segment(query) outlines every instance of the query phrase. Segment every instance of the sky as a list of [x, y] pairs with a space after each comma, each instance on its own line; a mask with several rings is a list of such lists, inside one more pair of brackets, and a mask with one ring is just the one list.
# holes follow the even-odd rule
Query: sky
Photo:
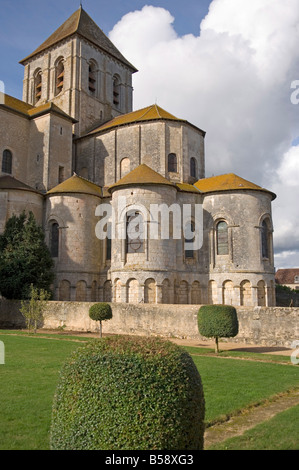
[[[139, 71], [133, 77], [134, 95], [134, 110], [156, 103], [179, 118], [186, 120], [206, 131], [206, 177], [227, 173], [234, 173], [275, 193], [278, 197], [272, 204], [274, 228], [275, 269], [299, 267], [299, 32], [299, 0], [187, 0], [156, 0], [145, 2], [141, 0], [115, 0], [108, 2], [97, 0], [83, 0], [83, 7], [87, 12], [124, 55]], [[0, 80], [4, 81], [6, 93], [22, 99], [23, 67], [18, 63], [36, 48], [80, 6], [80, 0], [0, 0]]]

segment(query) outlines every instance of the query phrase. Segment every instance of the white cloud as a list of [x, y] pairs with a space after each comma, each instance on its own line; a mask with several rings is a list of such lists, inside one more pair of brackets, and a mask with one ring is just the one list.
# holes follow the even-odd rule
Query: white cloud
[[207, 176], [232, 171], [277, 193], [278, 197], [273, 206], [275, 234], [278, 238], [278, 251], [299, 247], [299, 238], [297, 230], [299, 211], [293, 195], [298, 196], [297, 183], [299, 151], [291, 148], [291, 143], [299, 134], [298, 118], [299, 108], [291, 103], [291, 83], [299, 77], [299, 0], [214, 0], [206, 17], [201, 24], [200, 36], [188, 35], [179, 37], [173, 27], [174, 17], [166, 9], [149, 6], [124, 16], [110, 33], [110, 38], [123, 53], [140, 71], [134, 76], [134, 108], [138, 109], [156, 102], [173, 114], [189, 121], [206, 131], [206, 158]]

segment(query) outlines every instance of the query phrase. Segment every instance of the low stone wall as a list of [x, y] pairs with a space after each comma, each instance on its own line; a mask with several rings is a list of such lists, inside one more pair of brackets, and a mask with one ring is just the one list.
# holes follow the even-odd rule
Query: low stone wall
[[[207, 340], [199, 335], [197, 325], [197, 313], [200, 306], [194, 305], [132, 304], [112, 303], [113, 319], [103, 322], [103, 333], [115, 334], [153, 335], [157, 336]], [[236, 307], [239, 323], [239, 332], [236, 337], [228, 340], [232, 342], [240, 343], [290, 347], [293, 341], [299, 340], [299, 308], [275, 307]], [[89, 318], [89, 309], [92, 304], [84, 302], [48, 302], [45, 310], [43, 326], [44, 329], [57, 329], [63, 327], [68, 331], [97, 332], [97, 324]], [[20, 315], [18, 302], [1, 300], [0, 305], [0, 328], [25, 328], [24, 318]]]

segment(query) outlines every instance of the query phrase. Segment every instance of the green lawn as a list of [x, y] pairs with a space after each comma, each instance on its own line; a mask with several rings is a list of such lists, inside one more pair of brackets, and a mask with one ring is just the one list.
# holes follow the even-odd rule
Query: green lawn
[[[5, 365], [0, 365], [0, 385], [1, 407], [0, 438], [0, 450], [46, 450], [49, 446], [49, 433], [52, 401], [56, 386], [61, 365], [73, 350], [83, 343], [66, 336], [31, 337], [25, 334], [15, 336], [4, 332], [0, 332], [0, 339], [5, 345]], [[206, 421], [210, 423], [226, 415], [232, 414], [254, 403], [260, 402], [276, 394], [299, 386], [299, 368], [295, 366], [224, 358], [215, 358], [209, 353], [206, 357], [192, 356], [202, 378], [204, 388], [206, 404]]]
[[209, 450], [299, 450], [299, 444], [298, 426], [299, 418], [299, 405], [278, 414], [273, 418], [258, 425], [244, 433], [242, 436], [228, 439], [226, 441], [210, 447]]

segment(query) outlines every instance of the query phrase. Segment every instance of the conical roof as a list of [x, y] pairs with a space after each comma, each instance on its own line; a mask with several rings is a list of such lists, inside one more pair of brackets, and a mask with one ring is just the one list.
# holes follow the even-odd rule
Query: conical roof
[[[176, 117], [156, 104], [144, 108], [125, 114], [118, 116], [88, 133], [90, 135], [105, 131], [117, 127], [149, 121], [162, 120], [174, 121], [178, 122], [182, 122], [192, 125], [185, 120]], [[206, 133], [198, 129], [204, 134]]]
[[142, 164], [130, 172], [113, 185], [109, 187], [109, 191], [122, 186], [143, 185], [166, 185], [170, 186], [175, 187], [175, 185], [158, 173], [149, 167], [145, 164]]
[[94, 183], [93, 183], [86, 179], [74, 174], [74, 175], [46, 193], [49, 195], [64, 193], [87, 194], [93, 195], [95, 196], [102, 197], [102, 188]]
[[0, 190], [22, 190], [26, 191], [35, 192], [41, 194], [40, 191], [37, 190], [29, 186], [17, 179], [9, 175], [2, 175], [4, 176], [0, 176]]
[[275, 194], [261, 187], [232, 173], [221, 175], [202, 179], [193, 184], [198, 189], [203, 193], [216, 192], [221, 191], [244, 190], [251, 190], [268, 192], [272, 195], [272, 199], [276, 198]]
[[75, 34], [79, 35], [110, 55], [111, 55], [130, 68], [133, 72], [137, 72], [137, 69], [128, 61], [125, 58], [104, 33], [85, 11], [81, 6], [77, 11], [72, 14], [55, 32], [32, 53], [21, 61], [19, 62], [24, 65], [27, 61], [36, 55], [55, 45], [59, 42]]

